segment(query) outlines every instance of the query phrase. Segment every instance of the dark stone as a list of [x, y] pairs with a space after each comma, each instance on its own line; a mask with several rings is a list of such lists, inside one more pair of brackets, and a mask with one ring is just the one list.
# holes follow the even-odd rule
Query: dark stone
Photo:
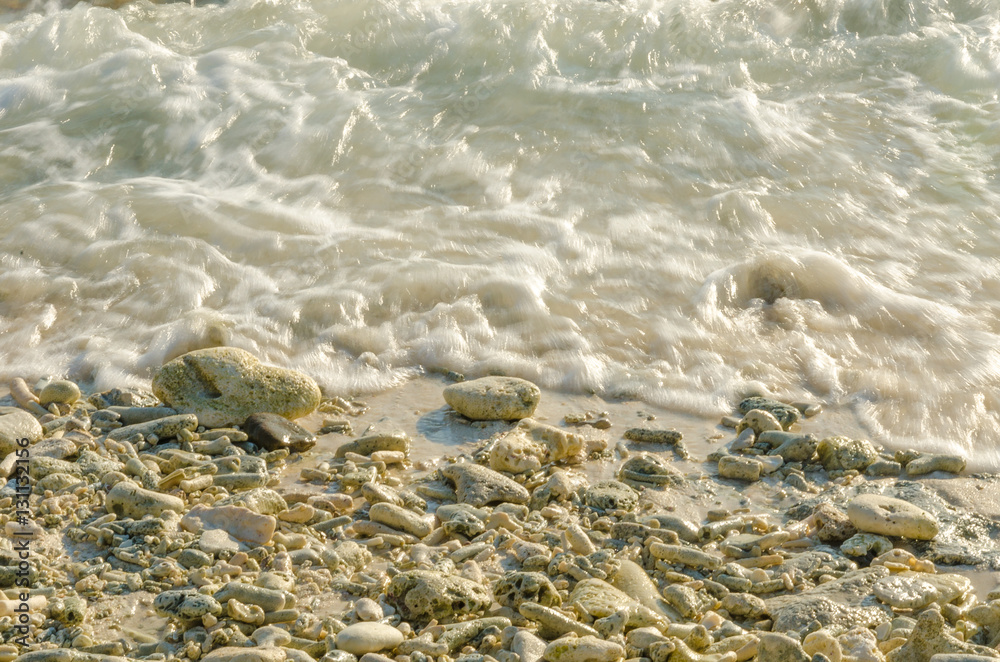
[[248, 436], [251, 442], [268, 451], [286, 448], [295, 452], [303, 452], [312, 448], [317, 442], [317, 437], [297, 424], [277, 414], [269, 413], [256, 413], [247, 418], [242, 429]]

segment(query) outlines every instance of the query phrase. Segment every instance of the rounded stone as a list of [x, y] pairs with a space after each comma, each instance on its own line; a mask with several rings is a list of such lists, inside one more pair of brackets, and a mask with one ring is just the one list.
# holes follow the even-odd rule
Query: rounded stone
[[358, 656], [370, 653], [393, 649], [403, 642], [404, 636], [398, 629], [386, 624], [370, 622], [363, 622], [346, 627], [336, 635], [336, 644], [338, 649]]
[[216, 347], [187, 353], [163, 365], [153, 378], [152, 387], [156, 396], [179, 412], [196, 414], [200, 424], [210, 428], [241, 424], [251, 415], [260, 412], [271, 412], [292, 420], [309, 414], [319, 405], [321, 394], [319, 388], [311, 378], [297, 371], [265, 365], [247, 351], [230, 347]]
[[81, 393], [80, 389], [74, 382], [67, 380], [55, 380], [47, 384], [41, 391], [38, 396], [40, 404], [45, 407], [52, 403], [63, 404], [71, 404], [79, 400]]
[[355, 604], [355, 612], [361, 621], [377, 621], [384, 617], [384, 611], [381, 605], [370, 598], [361, 598]]
[[545, 649], [543, 656], [547, 662], [617, 662], [625, 657], [625, 648], [614, 641], [607, 641], [588, 635], [581, 637], [564, 637], [550, 643]]
[[903, 537], [919, 540], [931, 540], [937, 535], [939, 528], [937, 521], [931, 514], [908, 502], [890, 497], [872, 494], [866, 494], [855, 497], [848, 505], [847, 514], [852, 523], [861, 531], [883, 535]]
[[539, 388], [529, 381], [517, 378], [491, 376], [450, 385], [444, 389], [443, 395], [446, 402], [460, 414], [473, 420], [515, 420], [530, 417], [539, 403], [541, 393]]

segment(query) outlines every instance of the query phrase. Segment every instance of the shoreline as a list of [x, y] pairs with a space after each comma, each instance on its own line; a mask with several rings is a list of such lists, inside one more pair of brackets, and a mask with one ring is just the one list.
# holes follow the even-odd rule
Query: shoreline
[[[184, 448], [208, 448], [222, 433], [192, 428], [147, 447], [141, 438], [58, 430], [38, 449], [62, 446], [65, 459], [79, 465], [83, 450], [118, 465], [89, 483], [86, 474], [30, 501], [36, 519], [33, 548], [44, 571], [31, 594], [46, 596], [33, 633], [72, 647], [71, 662], [118, 662], [123, 659], [227, 661], [242, 652], [253, 662], [316, 660], [348, 662], [351, 628], [371, 637], [375, 622], [392, 628], [387, 641], [355, 656], [378, 662], [447, 662], [464, 658], [468, 662], [577, 662], [584, 643], [601, 650], [607, 662], [654, 655], [654, 662], [680, 662], [678, 650], [715, 651], [721, 662], [750, 661], [783, 611], [779, 598], [807, 595], [829, 583], [856, 576], [881, 555], [849, 556], [829, 540], [817, 538], [824, 499], [847, 523], [842, 509], [866, 493], [898, 496], [923, 508], [936, 523], [931, 542], [891, 538], [908, 566], [890, 567], [897, 577], [906, 577], [928, 557], [939, 560], [934, 575], [958, 592], [947, 600], [944, 589], [918, 608], [901, 607], [883, 594], [877, 613], [916, 616], [934, 608], [971, 623], [968, 613], [996, 590], [1000, 553], [991, 524], [1000, 521], [1000, 480], [995, 476], [936, 472], [922, 477], [874, 478], [838, 470], [827, 475], [808, 468], [747, 481], [718, 477], [719, 452], [737, 436], [733, 428], [639, 403], [541, 391], [530, 423], [466, 420], [445, 403], [441, 392], [452, 382], [432, 375], [362, 400], [350, 413], [338, 413], [332, 399], [296, 421], [309, 433], [319, 433], [330, 418], [349, 421], [353, 434], [320, 433], [310, 449], [285, 455], [285, 448], [255, 453], [235, 449], [187, 460], [188, 481], [211, 462], [222, 472], [230, 457], [262, 468], [262, 486], [248, 490], [217, 488], [231, 479], [202, 490], [151, 489], [180, 501], [181, 509], [144, 512], [157, 533], [128, 535], [141, 510], [112, 516], [108, 499], [117, 484], [160, 485]], [[455, 468], [485, 462], [506, 437], [520, 435], [546, 460], [539, 470], [522, 474], [501, 473], [514, 495], [477, 504], [462, 496], [462, 478], [448, 477]], [[490, 588], [489, 598], [464, 596], [467, 606], [447, 614], [409, 613], [391, 587], [410, 571], [446, 572]], [[567, 631], [592, 632], [573, 642], [549, 635], [534, 659], [513, 658], [515, 635], [553, 634], [552, 613], [517, 607], [539, 598], [521, 594], [515, 605], [498, 586], [538, 572], [555, 596], [541, 606], [578, 619]], [[262, 490], [278, 495], [278, 506], [236, 504], [238, 524], [185, 525], [196, 508], [219, 509], [241, 494]], [[243, 581], [283, 593], [296, 619], [269, 621], [280, 609], [218, 596]], [[821, 438], [837, 433], [856, 438], [849, 411], [822, 412], [791, 427]], [[685, 459], [669, 444], [650, 444], [622, 438], [631, 427], [679, 431], [690, 457]], [[385, 444], [407, 439], [403, 466], [388, 447], [338, 458], [337, 449], [366, 435]], [[450, 622], [483, 625], [465, 644], [440, 654]], [[624, 479], [621, 465], [640, 457], [654, 457], [648, 478]], [[604, 414], [611, 426], [568, 425], [564, 419], [589, 412]], [[584, 462], [548, 454], [566, 444], [596, 451]], [[84, 616], [78, 625], [57, 610], [70, 598], [82, 598]], [[616, 476], [633, 488], [625, 497], [594, 495]], [[609, 590], [624, 590], [630, 602], [602, 615]], [[163, 594], [209, 605], [200, 613], [164, 603]], [[674, 547], [701, 551], [701, 565], [676, 561]], [[648, 579], [630, 587], [621, 568], [643, 567]], [[874, 650], [881, 651], [893, 630], [870, 627]], [[804, 573], [796, 564], [811, 553], [827, 571]], [[537, 490], [567, 482], [568, 490], [538, 503]], [[239, 538], [261, 526], [272, 529], [263, 545]], [[732, 452], [724, 455], [752, 465], [773, 456]], [[644, 649], [633, 641], [642, 627], [659, 629]], [[579, 594], [586, 582], [606, 587], [603, 598]], [[206, 530], [226, 531], [220, 549], [203, 538]], [[726, 639], [737, 636], [755, 651], [726, 649]], [[691, 638], [690, 625], [702, 623], [711, 642]], [[40, 473], [52, 476], [72, 470], [58, 461]], [[58, 660], [41, 650], [26, 655], [26, 662]], [[366, 478], [388, 492], [377, 497], [362, 488]], [[800, 650], [812, 631], [789, 631]], [[851, 629], [819, 622], [835, 639]], [[840, 597], [844, 609], [862, 609], [853, 597]], [[703, 533], [689, 540], [677, 520]], [[947, 558], [979, 562], [945, 566]], [[0, 394], [0, 406], [15, 404], [8, 394]], [[781, 541], [762, 549], [761, 539]], [[86, 573], [100, 558], [101, 571]]]

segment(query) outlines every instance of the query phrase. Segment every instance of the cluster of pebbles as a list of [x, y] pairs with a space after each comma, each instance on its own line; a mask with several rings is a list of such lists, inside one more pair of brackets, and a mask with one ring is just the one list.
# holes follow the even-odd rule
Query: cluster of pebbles
[[[30, 439], [31, 521], [13, 519], [13, 481], [0, 492], [0, 521], [7, 534], [0, 552], [0, 662], [122, 662], [127, 659], [229, 662], [716, 662], [950, 662], [1000, 657], [1000, 593], [980, 601], [966, 575], [940, 570], [947, 566], [1000, 567], [996, 525], [984, 517], [956, 511], [913, 478], [933, 472], [963, 472], [963, 458], [912, 452], [884, 453], [867, 441], [806, 435], [799, 428], [814, 409], [753, 397], [739, 404], [742, 415], [724, 420], [735, 435], [693, 473], [676, 467], [692, 463], [679, 432], [635, 427], [614, 436], [608, 414], [567, 414], [563, 427], [531, 419], [541, 395], [537, 386], [518, 378], [492, 377], [451, 384], [442, 393], [457, 421], [504, 421], [503, 428], [467, 455], [413, 468], [408, 435], [394, 430], [369, 431], [297, 473], [302, 490], [281, 488], [299, 454], [315, 454], [316, 436], [289, 420], [317, 410], [342, 414], [323, 427], [349, 434], [353, 403], [323, 400], [311, 378], [262, 364], [244, 351], [220, 348], [193, 352], [164, 365], [153, 380], [153, 393], [124, 389], [84, 396], [72, 382], [51, 381], [32, 390], [20, 379], [11, 383], [12, 406], [0, 410], [0, 471], [10, 477], [17, 439]], [[169, 622], [160, 636], [99, 627], [114, 616], [94, 608], [103, 597], [136, 595]], [[31, 645], [24, 651], [12, 643], [21, 590], [14, 587], [18, 559], [10, 543], [15, 532], [32, 534]], [[615, 477], [591, 481], [587, 470], [594, 466], [613, 467]], [[733, 505], [714, 507], [725, 490], [737, 496]], [[604, 436], [580, 434], [585, 425]]]

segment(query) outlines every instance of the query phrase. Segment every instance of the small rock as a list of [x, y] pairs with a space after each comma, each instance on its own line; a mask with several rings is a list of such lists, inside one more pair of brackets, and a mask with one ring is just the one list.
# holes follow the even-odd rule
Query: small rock
[[201, 504], [196, 504], [182, 517], [180, 525], [184, 530], [192, 532], [219, 530], [233, 538], [257, 545], [264, 545], [270, 542], [277, 525], [276, 519], [270, 515], [263, 515], [243, 507], [230, 505], [214, 506], [209, 507]]
[[810, 662], [811, 658], [803, 649], [799, 642], [786, 635], [775, 632], [767, 632], [760, 635], [757, 658], [771, 662]]
[[311, 378], [296, 371], [265, 365], [247, 351], [231, 347], [216, 347], [187, 353], [163, 365], [154, 376], [152, 384], [155, 396], [181, 413], [194, 413], [201, 424], [207, 427], [223, 427], [241, 423], [252, 414], [263, 411], [279, 414], [291, 420], [312, 413], [320, 403], [321, 395], [319, 388]]
[[958, 474], [965, 470], [966, 464], [966, 460], [960, 456], [955, 455], [933, 454], [921, 454], [921, 456], [908, 462], [906, 466], [906, 473], [910, 476], [915, 476], [927, 474], [936, 471], [940, 471]]
[[865, 494], [855, 497], [848, 505], [847, 514], [851, 521], [859, 530], [882, 535], [903, 537], [919, 540], [931, 540], [937, 535], [939, 527], [937, 521], [931, 514], [908, 502], [902, 500], [875, 494]]
[[510, 478], [491, 469], [469, 462], [456, 462], [441, 468], [440, 472], [446, 478], [454, 482], [459, 502], [478, 507], [497, 502], [505, 502], [523, 504], [529, 501], [530, 495], [526, 488]]
[[64, 404], [74, 404], [81, 396], [81, 392], [78, 386], [74, 382], [66, 380], [55, 380], [44, 386], [38, 396], [39, 402], [44, 408], [53, 403]]
[[183, 500], [174, 496], [142, 488], [127, 479], [115, 484], [106, 495], [105, 506], [109, 513], [113, 513], [120, 517], [130, 517], [136, 519], [141, 519], [147, 515], [158, 516], [169, 510], [179, 513], [185, 512], [185, 505]]
[[386, 650], [391, 650], [403, 642], [404, 636], [399, 630], [389, 625], [380, 623], [365, 622], [347, 626], [336, 635], [336, 645], [338, 649], [359, 656], [364, 654]]
[[425, 622], [434, 619], [446, 621], [460, 615], [481, 612], [493, 603], [493, 596], [488, 586], [456, 575], [447, 575], [436, 571], [418, 570], [411, 570], [399, 574], [393, 577], [386, 591], [387, 598], [404, 620], [421, 621]]
[[762, 470], [762, 466], [761, 462], [755, 459], [729, 455], [721, 457], [718, 463], [718, 472], [720, 477], [747, 481], [751, 482], [760, 480]]
[[978, 646], [961, 641], [945, 632], [945, 621], [940, 612], [929, 608], [921, 613], [906, 643], [892, 651], [886, 656], [887, 662], [928, 662], [933, 656], [946, 653], [955, 654], [989, 655], [995, 657], [995, 651], [983, 646]]
[[389, 503], [377, 503], [370, 506], [369, 515], [370, 521], [381, 523], [398, 530], [422, 538], [431, 533], [433, 527], [430, 522], [408, 509]]
[[741, 401], [738, 408], [741, 413], [745, 415], [752, 410], [762, 410], [771, 414], [781, 425], [782, 429], [787, 430], [800, 419], [800, 411], [793, 406], [768, 398], [756, 396], [747, 398]]
[[893, 460], [879, 459], [867, 467], [866, 474], [873, 477], [894, 477], [899, 476], [902, 471], [902, 467], [900, 463]]
[[153, 436], [162, 440], [175, 437], [183, 430], [194, 431], [199, 423], [197, 416], [193, 414], [179, 414], [118, 428], [108, 433], [108, 438], [115, 440], [124, 440], [140, 433], [145, 439]]
[[625, 653], [624, 647], [612, 641], [606, 641], [593, 636], [587, 636], [579, 637], [567, 636], [550, 643], [545, 649], [543, 656], [547, 662], [617, 662], [624, 659]]
[[519, 656], [520, 662], [537, 662], [543, 657], [547, 644], [544, 640], [528, 630], [519, 630], [512, 639], [511, 646], [511, 650]]
[[410, 439], [403, 431], [393, 431], [391, 432], [380, 432], [369, 434], [342, 445], [335, 452], [335, 457], [345, 457], [348, 452], [368, 456], [375, 452], [388, 451], [408, 453], [410, 446]]
[[616, 480], [605, 480], [592, 485], [586, 490], [584, 500], [588, 506], [601, 510], [620, 510], [629, 511], [634, 510], [638, 502], [638, 493], [626, 484]]
[[256, 413], [247, 418], [243, 426], [243, 431], [247, 434], [249, 441], [268, 451], [285, 448], [293, 452], [304, 452], [314, 447], [317, 441], [317, 437], [306, 429], [278, 414], [266, 413]]
[[43, 430], [41, 425], [33, 415], [25, 411], [14, 411], [0, 416], [0, 460], [20, 447], [18, 442], [22, 439], [28, 439], [29, 446], [42, 439], [43, 435]]
[[822, 543], [840, 544], [858, 533], [857, 529], [844, 512], [829, 503], [822, 503], [815, 508], [812, 516], [816, 524], [817, 536]]
[[450, 385], [444, 389], [443, 395], [446, 402], [460, 414], [473, 420], [513, 420], [527, 418], [532, 415], [540, 399], [540, 389], [530, 382], [519, 378], [491, 376]]
[[377, 621], [384, 617], [384, 612], [382, 606], [375, 601], [369, 598], [361, 598], [355, 604], [354, 608], [358, 618], [363, 621]]
[[814, 435], [793, 433], [787, 432], [770, 431], [762, 433], [757, 440], [774, 446], [768, 454], [774, 456], [780, 456], [786, 462], [807, 462], [811, 461], [816, 452], [819, 441]]
[[878, 453], [869, 441], [863, 440], [852, 440], [845, 437], [836, 436], [823, 439], [817, 446], [817, 453], [823, 466], [827, 471], [842, 470], [852, 470], [863, 471], [878, 459]]
[[772, 414], [762, 409], [755, 409], [747, 412], [743, 418], [736, 426], [736, 432], [739, 433], [746, 429], [752, 429], [757, 437], [763, 432], [772, 431], [782, 431], [782, 426]]
[[493, 591], [497, 601], [500, 605], [516, 609], [522, 602], [534, 602], [547, 606], [558, 606], [562, 603], [558, 592], [545, 574], [538, 572], [516, 572], [509, 572], [495, 584]]
[[158, 615], [179, 620], [188, 620], [197, 619], [207, 614], [211, 614], [217, 616], [221, 614], [223, 610], [221, 604], [214, 598], [194, 590], [169, 590], [157, 595], [153, 603], [154, 609]]

